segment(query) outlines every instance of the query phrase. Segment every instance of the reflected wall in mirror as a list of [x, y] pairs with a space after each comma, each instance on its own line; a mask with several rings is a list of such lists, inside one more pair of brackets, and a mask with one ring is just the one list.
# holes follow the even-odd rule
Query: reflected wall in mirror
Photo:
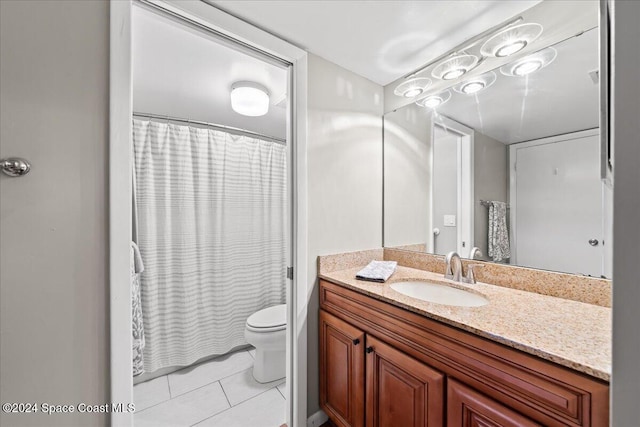
[[[555, 271], [609, 277], [611, 269], [611, 222], [612, 190], [600, 181], [599, 99], [598, 72], [599, 63], [598, 28], [589, 24], [569, 37], [549, 45], [539, 45], [538, 49], [476, 75], [452, 81], [448, 87], [426, 92], [421, 99], [387, 113], [384, 117], [384, 246], [440, 254], [457, 251], [461, 256]], [[470, 252], [476, 246], [481, 254]]]

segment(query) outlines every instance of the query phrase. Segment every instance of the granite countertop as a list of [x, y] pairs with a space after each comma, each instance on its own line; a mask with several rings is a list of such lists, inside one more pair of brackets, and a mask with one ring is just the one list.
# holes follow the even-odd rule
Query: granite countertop
[[[322, 272], [319, 277], [377, 299], [511, 347], [606, 381], [610, 380], [611, 368], [611, 344], [612, 312], [610, 308], [509, 288], [482, 283], [472, 284], [457, 283], [443, 278], [442, 274], [400, 266], [386, 283], [379, 283], [355, 280], [356, 273], [365, 265], [331, 272]], [[479, 307], [457, 307], [431, 303], [406, 296], [397, 292], [390, 287], [391, 283], [416, 279], [448, 285], [480, 294], [489, 300], [489, 304]]]

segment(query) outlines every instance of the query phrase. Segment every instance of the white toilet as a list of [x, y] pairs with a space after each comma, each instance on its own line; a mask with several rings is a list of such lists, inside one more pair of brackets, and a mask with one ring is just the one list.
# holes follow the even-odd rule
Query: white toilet
[[282, 304], [263, 309], [253, 314], [247, 319], [245, 331], [245, 337], [247, 342], [256, 348], [256, 354], [253, 371], [253, 375], [256, 380], [261, 383], [271, 382], [285, 377], [286, 371], [286, 304]]

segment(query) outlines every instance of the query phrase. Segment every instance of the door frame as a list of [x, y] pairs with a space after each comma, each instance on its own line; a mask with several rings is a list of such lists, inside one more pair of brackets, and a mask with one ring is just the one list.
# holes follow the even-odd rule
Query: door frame
[[[509, 203], [510, 211], [509, 215], [510, 233], [510, 252], [511, 256], [510, 261], [510, 265], [518, 265], [517, 258], [517, 248], [516, 244], [517, 240], [517, 177], [516, 168], [517, 150], [542, 145], [599, 135], [599, 128], [591, 129], [564, 134], [517, 143], [509, 145]], [[604, 271], [604, 264], [601, 270]], [[604, 255], [602, 262], [604, 263]]]
[[456, 252], [462, 257], [467, 257], [474, 244], [474, 130], [452, 119], [434, 112], [431, 121], [431, 150], [430, 185], [431, 189], [429, 198], [430, 212], [427, 240], [427, 252], [435, 254], [435, 235], [433, 231], [434, 218], [433, 173], [435, 138], [435, 130], [436, 126], [455, 133], [459, 135], [457, 154], [457, 210], [456, 214], [457, 248]]
[[[130, 271], [129, 256], [131, 233], [131, 213], [132, 205], [131, 180], [132, 84], [132, 44], [131, 35], [133, 1], [141, 1], [216, 32], [245, 45], [293, 64], [289, 84], [291, 90], [290, 123], [287, 138], [292, 147], [289, 164], [291, 181], [289, 200], [293, 200], [290, 236], [293, 273], [293, 280], [288, 280], [287, 295], [287, 407], [286, 420], [289, 427], [305, 426], [307, 421], [307, 332], [306, 328], [307, 310], [307, 53], [299, 48], [204, 2], [193, 0], [126, 0], [110, 2], [110, 118], [109, 171], [109, 263], [110, 285], [110, 359], [111, 401], [115, 403], [133, 403]], [[133, 413], [111, 413], [111, 426], [133, 426]]]

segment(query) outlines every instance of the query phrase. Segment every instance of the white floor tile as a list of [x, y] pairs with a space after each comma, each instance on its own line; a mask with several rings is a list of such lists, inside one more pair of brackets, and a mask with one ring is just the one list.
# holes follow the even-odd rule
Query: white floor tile
[[279, 391], [283, 396], [286, 400], [287, 392], [286, 390], [287, 384], [285, 381], [277, 386], [277, 388]]
[[225, 393], [231, 405], [234, 406], [244, 401], [260, 394], [272, 388], [274, 388], [283, 380], [279, 380], [267, 383], [259, 383], [253, 378], [252, 369], [249, 369], [223, 379], [220, 382]]
[[285, 410], [285, 400], [275, 388], [244, 402], [197, 424], [197, 427], [278, 427], [286, 421]]
[[171, 396], [175, 397], [207, 384], [220, 380], [220, 379], [244, 370], [253, 365], [253, 360], [246, 350], [242, 350], [234, 353], [219, 357], [207, 362], [191, 367], [186, 368], [168, 375], [169, 384]]
[[134, 396], [134, 402], [137, 411], [140, 411], [157, 404], [170, 399], [170, 395], [168, 383], [166, 375], [144, 382], [140, 383], [134, 386], [133, 390]]
[[229, 404], [219, 383], [218, 381], [155, 406], [141, 412], [136, 412], [134, 416], [134, 423], [135, 427], [176, 427], [190, 426], [229, 408]]

